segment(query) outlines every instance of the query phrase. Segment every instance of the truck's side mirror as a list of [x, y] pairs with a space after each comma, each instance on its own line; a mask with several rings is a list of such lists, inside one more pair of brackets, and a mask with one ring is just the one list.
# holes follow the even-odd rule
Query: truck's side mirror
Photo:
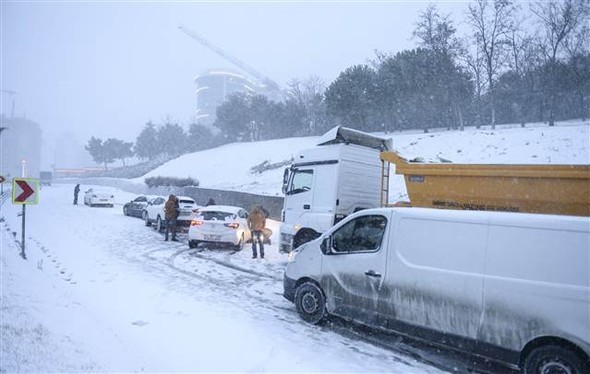
[[285, 168], [284, 171], [283, 178], [282, 191], [285, 195], [287, 191], [287, 187], [289, 176], [289, 168]]

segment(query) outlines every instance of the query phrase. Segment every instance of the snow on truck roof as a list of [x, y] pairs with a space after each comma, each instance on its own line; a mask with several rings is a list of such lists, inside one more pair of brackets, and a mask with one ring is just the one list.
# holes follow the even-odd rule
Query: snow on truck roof
[[356, 130], [339, 126], [336, 126], [320, 137], [317, 143], [318, 146], [342, 143], [359, 145], [383, 151], [391, 150], [392, 146], [391, 139], [387, 139]]

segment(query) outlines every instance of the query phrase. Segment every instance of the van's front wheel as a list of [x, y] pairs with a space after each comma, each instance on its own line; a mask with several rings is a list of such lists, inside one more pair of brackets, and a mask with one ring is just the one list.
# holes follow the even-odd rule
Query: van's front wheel
[[534, 349], [528, 356], [525, 361], [523, 370], [525, 374], [548, 373], [564, 373], [579, 374], [587, 372], [590, 369], [586, 363], [577, 355], [573, 351], [554, 345], [549, 345]]
[[307, 281], [297, 288], [294, 300], [297, 312], [303, 320], [311, 324], [319, 324], [327, 315], [325, 306], [326, 306], [325, 298], [320, 288], [315, 284]]

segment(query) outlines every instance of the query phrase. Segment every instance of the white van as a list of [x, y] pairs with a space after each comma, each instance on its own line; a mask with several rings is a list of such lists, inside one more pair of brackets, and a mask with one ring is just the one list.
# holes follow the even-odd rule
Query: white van
[[335, 315], [379, 329], [401, 333], [520, 367], [527, 372], [590, 372], [590, 218], [584, 217], [493, 212], [455, 211], [420, 208], [381, 208], [361, 211], [348, 217], [315, 240], [307, 243], [291, 253], [284, 280], [284, 297], [295, 303], [299, 315], [309, 323], [318, 323], [330, 314]]

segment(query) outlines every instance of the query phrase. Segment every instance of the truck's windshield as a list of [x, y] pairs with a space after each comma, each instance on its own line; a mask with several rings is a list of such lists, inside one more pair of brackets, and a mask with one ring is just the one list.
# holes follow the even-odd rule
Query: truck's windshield
[[295, 194], [307, 191], [311, 189], [313, 177], [313, 170], [294, 170], [293, 174], [286, 192], [289, 195]]

